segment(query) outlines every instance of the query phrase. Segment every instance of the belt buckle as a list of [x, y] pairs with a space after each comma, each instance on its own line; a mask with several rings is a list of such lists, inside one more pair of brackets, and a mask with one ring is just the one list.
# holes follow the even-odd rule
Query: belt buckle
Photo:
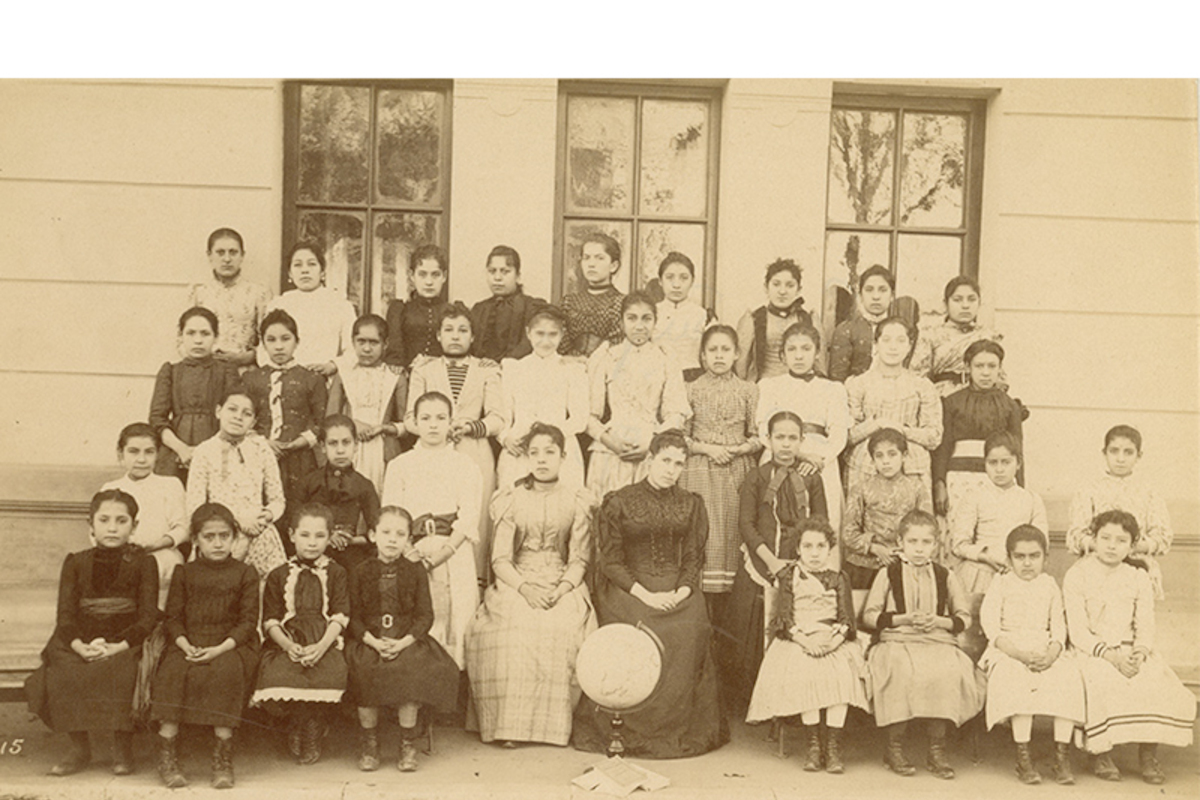
[[436, 520], [432, 517], [428, 517], [424, 523], [424, 536], [435, 536], [437, 533], [437, 527]]
[[395, 622], [394, 616], [391, 614], [383, 614], [381, 621], [382, 628], [385, 630], [389, 629], [393, 627]]

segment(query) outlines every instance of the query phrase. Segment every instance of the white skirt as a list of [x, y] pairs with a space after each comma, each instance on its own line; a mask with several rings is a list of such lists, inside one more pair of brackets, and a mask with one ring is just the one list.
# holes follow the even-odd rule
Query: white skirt
[[1077, 660], [1071, 652], [1064, 652], [1047, 670], [1036, 672], [1017, 660], [992, 647], [985, 652], [979, 666], [988, 672], [986, 715], [987, 729], [1015, 715], [1043, 715], [1067, 719], [1081, 725], [1085, 718], [1084, 686]]
[[1113, 665], [1101, 658], [1080, 653], [1077, 658], [1084, 680], [1086, 707], [1086, 723], [1081, 735], [1077, 730], [1077, 744], [1092, 753], [1108, 752], [1114, 745], [1131, 742], [1159, 743], [1181, 747], [1191, 746], [1193, 739], [1193, 725], [1196, 715], [1196, 698], [1182, 683], [1158, 653], [1153, 653], [1143, 664], [1138, 674], [1132, 678], [1125, 678]]
[[746, 722], [759, 722], [778, 717], [785, 717], [842, 704], [852, 705], [869, 712], [870, 708], [866, 681], [867, 669], [862, 648], [858, 641], [845, 642], [830, 654], [819, 658], [811, 656], [798, 644], [790, 640], [774, 639], [766, 650], [753, 691], [746, 717]]

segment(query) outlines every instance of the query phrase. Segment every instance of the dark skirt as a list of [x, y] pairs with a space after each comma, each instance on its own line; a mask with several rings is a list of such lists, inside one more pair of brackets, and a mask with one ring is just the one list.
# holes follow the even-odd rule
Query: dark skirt
[[[295, 702], [339, 703], [345, 690], [347, 681], [347, 669], [343, 651], [334, 644], [314, 666], [306, 667], [294, 661], [273, 642], [262, 653], [257, 686], [251, 701], [253, 705], [262, 705], [271, 713], [287, 714], [287, 704]], [[295, 642], [304, 645], [317, 642], [324, 633], [327, 623], [323, 616], [307, 613], [293, 618], [284, 627]]]
[[205, 664], [192, 664], [186, 660], [183, 652], [171, 642], [155, 675], [152, 687], [151, 719], [160, 721], [222, 727], [237, 727], [254, 681], [254, 674], [258, 664], [258, 649], [241, 646]]
[[331, 547], [326, 550], [326, 554], [334, 561], [346, 569], [348, 574], [352, 574], [360, 563], [375, 556], [375, 545], [368, 543], [351, 543], [342, 550], [336, 550]]
[[53, 638], [43, 652], [45, 697], [43, 719], [52, 730], [61, 732], [122, 730], [133, 731], [132, 703], [141, 653], [140, 646], [99, 661], [87, 662], [67, 646]]
[[[627, 756], [645, 758], [678, 758], [695, 756], [714, 750], [728, 741], [729, 732], [721, 711], [717, 675], [710, 644], [711, 632], [703, 594], [695, 593], [673, 610], [666, 612], [651, 609], [618, 587], [605, 582], [597, 593], [597, 610], [600, 626], [611, 623], [644, 624], [659, 637], [663, 645], [662, 676], [658, 688], [648, 701], [636, 710], [621, 714], [624, 724], [623, 735]], [[576, 708], [572, 744], [578, 749], [603, 753], [609, 745], [612, 715], [598, 708], [595, 702], [584, 695]]]
[[763, 656], [764, 648], [764, 601], [762, 588], [750, 578], [743, 565], [738, 569], [729, 598], [725, 605], [723, 619], [717, 621], [717, 646], [722, 686], [728, 700], [737, 708], [744, 708], [748, 705]]
[[849, 578], [852, 590], [869, 590], [873, 583], [875, 576], [878, 572], [878, 568], [866, 567], [846, 560], [843, 564], [843, 570]]
[[453, 713], [456, 709], [459, 685], [459, 670], [454, 660], [436, 640], [429, 636], [423, 636], [392, 660], [386, 662], [375, 649], [359, 641], [348, 642], [346, 651], [349, 673], [349, 692], [355, 704], [361, 707], [394, 707], [409, 703], [420, 703], [431, 707], [440, 713]]

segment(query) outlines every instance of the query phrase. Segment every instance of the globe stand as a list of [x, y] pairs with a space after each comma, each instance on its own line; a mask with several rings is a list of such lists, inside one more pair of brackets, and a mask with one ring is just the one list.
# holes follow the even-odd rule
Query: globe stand
[[611, 711], [612, 717], [610, 721], [610, 740], [606, 753], [611, 758], [619, 758], [623, 756], [625, 749], [623, 733], [624, 721], [621, 716], [620, 711]]

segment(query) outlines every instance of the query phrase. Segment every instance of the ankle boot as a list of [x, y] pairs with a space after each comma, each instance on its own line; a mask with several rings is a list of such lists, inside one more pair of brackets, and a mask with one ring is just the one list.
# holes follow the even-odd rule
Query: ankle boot
[[841, 741], [842, 729], [829, 727], [827, 730], [827, 735], [825, 755], [825, 766], [826, 772], [833, 774], [840, 774], [844, 773], [844, 764], [842, 760], [841, 749]]
[[54, 765], [50, 770], [50, 774], [56, 776], [65, 776], [77, 773], [85, 768], [90, 762], [91, 754], [88, 733], [84, 731], [75, 731], [69, 733], [71, 748], [66, 758]]
[[884, 762], [887, 767], [897, 774], [903, 776], [911, 776], [915, 774], [916, 769], [912, 763], [906, 759], [903, 749], [903, 734], [889, 730], [887, 748]]
[[808, 735], [808, 738], [805, 761], [803, 765], [803, 770], [811, 772], [817, 772], [821, 770], [823, 766], [822, 749], [820, 735], [820, 724], [806, 726]]
[[417, 754], [414, 742], [417, 737], [417, 727], [401, 727], [401, 742], [397, 767], [400, 772], [412, 772], [417, 770]]
[[300, 731], [301, 743], [299, 763], [307, 765], [313, 764], [320, 760], [322, 739], [324, 731], [320, 720], [314, 716], [305, 719]]
[[1121, 781], [1121, 775], [1119, 771], [1112, 759], [1110, 751], [1095, 756], [1093, 768], [1094, 774], [1103, 780], [1110, 781]]
[[1139, 747], [1139, 760], [1142, 777], [1147, 784], [1159, 785], [1165, 782], [1165, 776], [1157, 759], [1157, 744], [1151, 743], [1141, 743]]
[[1033, 764], [1031, 756], [1029, 743], [1016, 743], [1016, 773], [1020, 781], [1024, 784], [1037, 784], [1041, 783], [1041, 777]]
[[157, 770], [161, 780], [166, 787], [171, 789], [180, 788], [187, 785], [188, 781], [182, 772], [178, 761], [177, 748], [177, 737], [169, 738], [158, 736], [158, 749]]
[[927, 761], [927, 767], [936, 777], [947, 780], [955, 778], [955, 772], [948, 762], [946, 751], [946, 739], [940, 736], [930, 737]]
[[1070, 744], [1059, 742], [1056, 743], [1054, 767], [1054, 775], [1056, 783], [1063, 785], [1073, 785], [1075, 781], [1070, 760]]
[[302, 745], [302, 728], [303, 720], [293, 715], [288, 719], [287, 740], [287, 746], [288, 752], [298, 763], [301, 757]]
[[132, 774], [134, 770], [133, 763], [132, 747], [133, 733], [129, 731], [113, 731], [113, 750], [112, 771], [114, 775], [122, 776]]
[[360, 728], [360, 752], [358, 760], [358, 768], [362, 771], [375, 771], [380, 767], [378, 737], [376, 728]]
[[211, 786], [216, 789], [231, 789], [234, 785], [234, 777], [232, 760], [233, 754], [232, 738], [224, 739], [217, 737], [215, 743], [212, 759], [212, 771]]

